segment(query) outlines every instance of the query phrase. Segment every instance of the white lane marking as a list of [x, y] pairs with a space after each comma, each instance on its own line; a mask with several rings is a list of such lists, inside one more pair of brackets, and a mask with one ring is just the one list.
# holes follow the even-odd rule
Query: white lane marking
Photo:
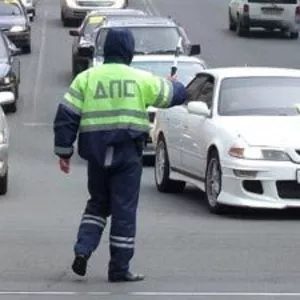
[[47, 24], [47, 20], [48, 12], [47, 12], [44, 7], [43, 11], [43, 15], [41, 17], [43, 21], [42, 25], [41, 36], [40, 50], [39, 52], [37, 69], [33, 97], [33, 102], [32, 119], [36, 121], [37, 113], [37, 105], [40, 89], [42, 77], [42, 74], [45, 61], [45, 48], [46, 42]]
[[[137, 296], [152, 297], [177, 296], [182, 297], [193, 296], [197, 297], [201, 296], [212, 297], [224, 297], [228, 296], [233, 297], [258, 297], [300, 297], [300, 292], [291, 293], [285, 292], [280, 293], [272, 292], [265, 293], [263, 292], [135, 292], [123, 293], [122, 291], [122, 296]], [[121, 293], [107, 292], [70, 292], [48, 291], [0, 291], [0, 296], [16, 296], [20, 295], [31, 296], [89, 296], [111, 296], [118, 295]]]

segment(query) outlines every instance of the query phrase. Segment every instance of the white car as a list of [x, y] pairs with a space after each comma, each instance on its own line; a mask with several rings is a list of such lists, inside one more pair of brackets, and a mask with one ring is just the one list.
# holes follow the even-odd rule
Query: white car
[[279, 29], [284, 33], [289, 33], [291, 39], [296, 39], [299, 37], [300, 11], [300, 5], [299, 0], [275, 0], [271, 1], [267, 0], [231, 0], [229, 6], [229, 29], [233, 31], [235, 30], [239, 36], [244, 36], [248, 34], [251, 28], [262, 28], [269, 30]]
[[153, 133], [153, 139], [156, 146], [155, 177], [157, 189], [161, 192], [183, 192], [186, 183], [192, 183], [205, 192], [211, 212], [220, 212], [224, 205], [259, 208], [282, 209], [290, 207], [300, 207], [300, 92], [300, 70], [273, 68], [240, 67], [242, 68], [233, 68], [207, 69], [198, 74], [188, 86], [188, 96], [184, 105], [157, 111], [156, 123]]
[[71, 22], [76, 21], [82, 21], [85, 17], [87, 13], [98, 9], [109, 8], [115, 8], [120, 9], [128, 7], [128, 0], [61, 0], [61, 20], [64, 26], [68, 26]]
[[[135, 55], [131, 65], [133, 67], [147, 71], [159, 76], [165, 77], [166, 78], [170, 73], [171, 68], [174, 62], [174, 55]], [[194, 77], [198, 73], [207, 68], [206, 63], [202, 60], [194, 56], [180, 55], [178, 61], [178, 78], [183, 84], [187, 85]], [[155, 115], [158, 108], [150, 107], [146, 110], [148, 111], [150, 126], [150, 131], [144, 149], [143, 156], [155, 156], [155, 150], [152, 141], [152, 132], [155, 121]]]
[[13, 103], [15, 100], [14, 94], [11, 92], [0, 92], [0, 147], [0, 195], [4, 195], [7, 193], [8, 185], [8, 159], [9, 137], [9, 133], [8, 126], [4, 112], [1, 105], [5, 105]]

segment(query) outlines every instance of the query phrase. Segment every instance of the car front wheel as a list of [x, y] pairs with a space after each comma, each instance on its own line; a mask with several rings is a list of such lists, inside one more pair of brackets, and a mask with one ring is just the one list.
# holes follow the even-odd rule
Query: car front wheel
[[185, 188], [186, 183], [182, 181], [172, 180], [170, 178], [170, 166], [166, 143], [164, 138], [160, 137], [157, 143], [156, 149], [155, 160], [155, 165], [154, 169], [155, 181], [158, 191], [165, 193], [178, 193], [182, 192]]
[[219, 157], [217, 151], [214, 151], [209, 155], [208, 160], [206, 173], [205, 184], [206, 195], [210, 211], [217, 214], [218, 213], [222, 212], [222, 211], [224, 207], [219, 203], [218, 202], [218, 198], [221, 192], [222, 188], [222, 171], [220, 162]]

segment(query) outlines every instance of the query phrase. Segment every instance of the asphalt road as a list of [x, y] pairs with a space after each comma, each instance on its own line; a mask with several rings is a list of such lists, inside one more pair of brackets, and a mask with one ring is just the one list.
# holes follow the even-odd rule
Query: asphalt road
[[[86, 279], [78, 279], [70, 270], [73, 254], [72, 249], [80, 217], [87, 198], [85, 165], [76, 156], [72, 161], [72, 172], [68, 177], [60, 173], [53, 152], [52, 122], [57, 105], [70, 82], [71, 62], [71, 39], [68, 35], [68, 29], [63, 28], [59, 19], [59, 0], [40, 0], [37, 19], [33, 25], [33, 54], [21, 56], [22, 74], [20, 110], [14, 115], [8, 115], [11, 134], [9, 193], [0, 200], [0, 299], [7, 299], [101, 299], [193, 299], [286, 299], [300, 296], [299, 223], [299, 212], [261, 212], [237, 211], [221, 217], [209, 214], [201, 192], [191, 188], [182, 195], [162, 195], [156, 191], [153, 178], [153, 168], [145, 168], [140, 199], [138, 239], [135, 259], [131, 267], [147, 274], [146, 282], [130, 284], [109, 284], [106, 280], [108, 253], [108, 241], [106, 232], [101, 246], [90, 262], [89, 273]], [[188, 31], [192, 40], [201, 43], [204, 57], [210, 66], [259, 65], [289, 67], [298, 67], [300, 42], [273, 35], [256, 32], [249, 38], [238, 38], [227, 30], [227, 0], [132, 0], [132, 6], [143, 8], [154, 14], [171, 15], [180, 21]]]

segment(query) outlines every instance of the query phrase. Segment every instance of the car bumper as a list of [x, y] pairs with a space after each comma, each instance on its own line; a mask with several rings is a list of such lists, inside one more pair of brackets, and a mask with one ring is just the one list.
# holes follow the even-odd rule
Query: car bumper
[[29, 45], [31, 41], [31, 36], [30, 32], [18, 32], [14, 33], [12, 32], [6, 32], [7, 36], [17, 47], [21, 47], [24, 46]]
[[254, 161], [248, 162], [241, 160], [233, 164], [230, 161], [222, 163], [222, 191], [219, 196], [218, 201], [223, 204], [237, 206], [257, 208], [279, 209], [283, 209], [291, 207], [300, 207], [300, 177], [298, 184], [297, 177], [297, 173], [300, 168], [300, 164], [296, 164], [289, 162], [264, 162]]
[[264, 20], [266, 19], [258, 19], [246, 17], [244, 17], [242, 21], [243, 26], [253, 28], [253, 27], [262, 28], [268, 28], [273, 29], [273, 28], [294, 30], [299, 30], [300, 26], [300, 22], [295, 20], [294, 22], [289, 20], [283, 20], [273, 19], [275, 20], [270, 19]]
[[[87, 14], [88, 13], [95, 10], [100, 9], [100, 7], [75, 7], [73, 8], [65, 6], [63, 8], [62, 6], [62, 11], [66, 19], [81, 20], [83, 20]], [[121, 4], [122, 5], [118, 4], [112, 6], [106, 7], [102, 7], [105, 8], [112, 8], [121, 9], [126, 7], [125, 5]]]

